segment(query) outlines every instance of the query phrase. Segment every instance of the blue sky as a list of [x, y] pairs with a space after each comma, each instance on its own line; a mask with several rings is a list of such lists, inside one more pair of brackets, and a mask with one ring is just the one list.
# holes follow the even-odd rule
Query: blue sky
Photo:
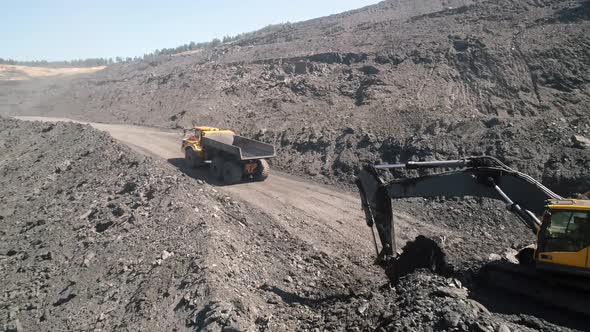
[[93, 57], [140, 56], [157, 48], [174, 47], [191, 41], [200, 42], [255, 30], [270, 24], [299, 21], [340, 12], [379, 2], [379, 0], [258, 0], [249, 1], [229, 0], [208, 1], [172, 0], [165, 1], [145, 0], [100, 0], [96, 1], [76, 0], [49, 0], [41, 1], [19, 0], [15, 1], [3, 1], [0, 12], [0, 58], [10, 58], [18, 60], [68, 60]]

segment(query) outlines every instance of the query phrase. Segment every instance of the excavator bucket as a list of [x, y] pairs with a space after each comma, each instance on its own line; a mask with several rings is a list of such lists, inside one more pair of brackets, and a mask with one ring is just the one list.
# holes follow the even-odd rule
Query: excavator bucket
[[379, 261], [387, 261], [393, 257], [396, 249], [395, 244], [395, 231], [391, 198], [387, 192], [386, 183], [379, 175], [376, 169], [368, 164], [359, 174], [355, 182], [358, 188], [361, 197], [362, 207], [365, 213], [367, 225], [373, 230], [374, 226], [377, 230], [381, 248], [379, 248], [375, 239], [375, 245]]

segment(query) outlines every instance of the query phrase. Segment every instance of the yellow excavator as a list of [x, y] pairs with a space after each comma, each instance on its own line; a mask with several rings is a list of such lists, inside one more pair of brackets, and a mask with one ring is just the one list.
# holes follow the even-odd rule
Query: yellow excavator
[[[392, 206], [392, 199], [416, 197], [485, 197], [502, 201], [506, 206], [536, 237], [535, 249], [528, 248], [518, 253], [519, 265], [502, 262], [488, 264], [482, 271], [485, 279], [494, 285], [581, 313], [590, 315], [590, 299], [585, 295], [590, 294], [590, 210], [590, 200], [565, 198], [555, 193], [530, 176], [509, 167], [497, 159], [489, 156], [477, 156], [459, 160], [412, 162], [402, 164], [366, 165], [356, 179], [368, 227], [377, 230], [380, 246], [374, 236], [378, 259], [382, 262], [396, 262], [395, 231]], [[441, 170], [429, 175], [385, 181], [384, 171], [421, 170]]]

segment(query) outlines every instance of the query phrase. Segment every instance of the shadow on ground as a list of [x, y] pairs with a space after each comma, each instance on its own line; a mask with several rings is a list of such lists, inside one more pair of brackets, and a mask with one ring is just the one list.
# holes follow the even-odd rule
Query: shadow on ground
[[464, 281], [465, 285], [470, 285], [469, 290], [470, 298], [482, 304], [492, 313], [516, 316], [514, 322], [531, 328], [542, 329], [544, 325], [540, 319], [558, 325], [580, 330], [588, 330], [587, 318], [583, 315], [562, 309], [519, 294], [515, 294], [503, 289], [499, 289], [481, 282], [470, 282], [464, 278], [472, 273], [464, 271], [454, 271], [452, 267], [446, 264], [446, 256], [442, 248], [433, 240], [421, 235], [413, 241], [408, 242], [402, 250], [402, 254], [386, 266], [386, 272], [391, 282], [395, 285], [401, 277], [414, 272], [418, 269], [426, 269], [433, 273], [447, 277], [451, 276]]
[[491, 312], [499, 314], [519, 316], [514, 321], [520, 324], [532, 328], [541, 329], [543, 325], [539, 319], [543, 320], [550, 323], [578, 330], [588, 330], [588, 321], [586, 317], [581, 314], [577, 314], [573, 312], [547, 305], [520, 295], [511, 293], [504, 290], [499, 290], [492, 287], [478, 287], [470, 290], [470, 297], [485, 306]]
[[[230, 185], [224, 184], [221, 180], [210, 177], [207, 166], [194, 168], [188, 167], [184, 159], [185, 158], [172, 158], [167, 160], [168, 162], [179, 170], [186, 175], [194, 179], [203, 181], [211, 185], [220, 187], [225, 186], [232, 186]], [[248, 183], [252, 181], [245, 179], [236, 185], [244, 183]]]
[[556, 21], [563, 23], [574, 23], [580, 21], [590, 20], [590, 0], [588, 0], [578, 6], [561, 10], [557, 12], [556, 17]]
[[274, 293], [280, 297], [285, 303], [292, 304], [298, 303], [304, 305], [311, 307], [316, 307], [324, 305], [331, 303], [342, 302], [346, 302], [355, 296], [350, 294], [344, 295], [334, 295], [316, 299], [303, 297], [296, 294], [285, 291], [275, 286], [270, 286], [266, 285], [261, 287], [262, 290], [268, 291]]
[[208, 176], [208, 167], [192, 168], [188, 166], [183, 158], [172, 158], [167, 160], [169, 163], [175, 167], [188, 176], [197, 180], [201, 180], [210, 184], [218, 186], [223, 185], [220, 181], [212, 179]]

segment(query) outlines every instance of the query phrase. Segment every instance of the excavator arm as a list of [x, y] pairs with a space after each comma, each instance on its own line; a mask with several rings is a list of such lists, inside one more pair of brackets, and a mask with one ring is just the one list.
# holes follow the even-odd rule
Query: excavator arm
[[[511, 169], [495, 158], [486, 156], [448, 161], [410, 162], [403, 164], [381, 165], [367, 165], [359, 174], [356, 181], [361, 196], [362, 206], [365, 213], [367, 225], [373, 229], [373, 225], [377, 230], [381, 245], [380, 251], [375, 240], [375, 246], [380, 260], [387, 260], [393, 257], [395, 253], [395, 226], [391, 200], [395, 199], [415, 197], [463, 197], [467, 196], [484, 197], [499, 200], [505, 203], [508, 210], [512, 212], [532, 231], [536, 234], [542, 222], [537, 218], [544, 213], [546, 199], [563, 199], [528, 175]], [[440, 173], [413, 178], [397, 179], [390, 181], [384, 180], [381, 172], [394, 169], [448, 169]]]

